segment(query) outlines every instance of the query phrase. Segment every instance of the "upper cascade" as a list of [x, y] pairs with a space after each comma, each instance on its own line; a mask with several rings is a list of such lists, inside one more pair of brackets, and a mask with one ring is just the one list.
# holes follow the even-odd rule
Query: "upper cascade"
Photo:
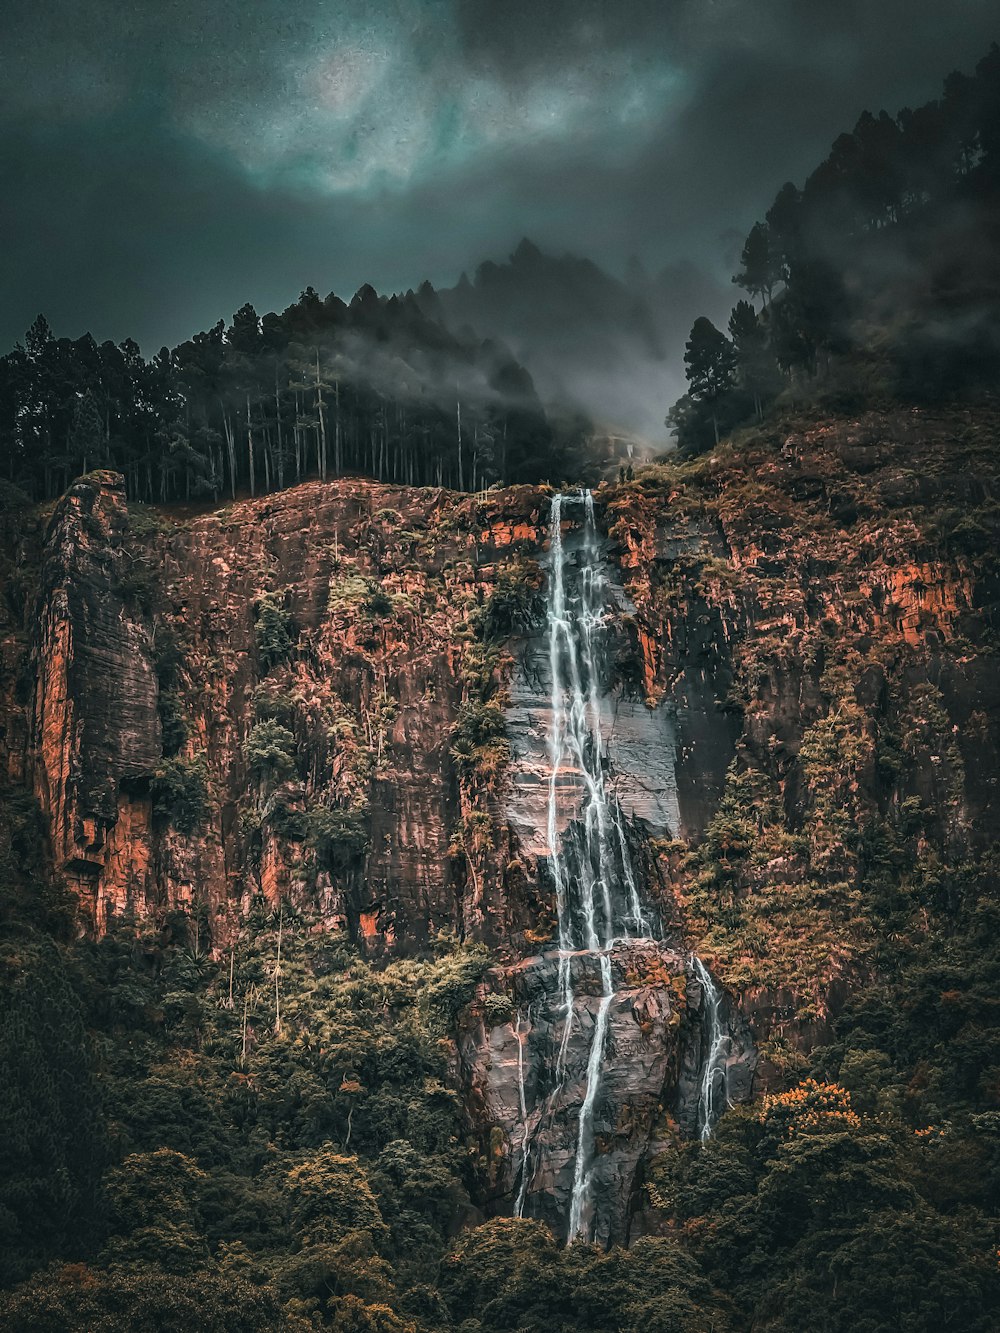
[[[653, 928], [640, 900], [621, 807], [607, 787], [607, 763], [601, 729], [600, 684], [604, 662], [604, 630], [607, 608], [602, 547], [596, 524], [592, 493], [587, 489], [577, 497], [553, 496], [550, 523], [550, 560], [547, 618], [551, 687], [547, 839], [559, 918], [559, 943], [561, 951], [607, 949], [618, 938], [650, 937]], [[582, 540], [575, 558], [567, 552], [561, 532], [566, 501], [582, 503], [584, 511]], [[568, 814], [572, 821], [567, 836], [558, 832]]]

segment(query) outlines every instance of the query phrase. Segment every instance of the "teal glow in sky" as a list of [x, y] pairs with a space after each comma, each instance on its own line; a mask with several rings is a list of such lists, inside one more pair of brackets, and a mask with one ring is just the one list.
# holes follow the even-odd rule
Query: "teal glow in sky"
[[798, 0], [395, 0], [133, 0], [0, 0], [0, 172], [0, 224], [6, 243], [0, 290], [0, 338], [9, 346], [41, 308], [61, 333], [138, 338], [146, 350], [177, 341], [251, 299], [262, 309], [285, 306], [306, 283], [348, 295], [366, 280], [385, 291], [431, 280], [447, 284], [484, 257], [502, 257], [526, 234], [546, 248], [587, 254], [616, 271], [635, 253], [651, 271], [686, 259], [724, 272], [740, 239], [786, 178], [801, 178], [862, 109], [926, 100], [953, 66], [971, 67], [1000, 29], [992, 0], [840, 0], [809, 6]]

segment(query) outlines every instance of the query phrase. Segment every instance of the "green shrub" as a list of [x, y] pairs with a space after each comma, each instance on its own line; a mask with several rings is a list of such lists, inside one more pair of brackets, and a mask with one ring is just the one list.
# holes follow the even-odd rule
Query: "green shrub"
[[492, 962], [491, 955], [484, 944], [468, 944], [452, 945], [447, 953], [437, 959], [432, 972], [425, 983], [422, 999], [427, 1011], [429, 1024], [443, 1032], [449, 1030], [459, 1012], [472, 1000], [479, 984]]
[[463, 705], [452, 731], [450, 751], [460, 778], [467, 779], [477, 776], [487, 777], [496, 773], [508, 761], [510, 750], [503, 711], [494, 704], [468, 703]]
[[255, 724], [243, 746], [244, 757], [252, 773], [260, 777], [269, 777], [281, 782], [294, 771], [295, 739], [289, 730], [273, 719], [269, 718]]
[[255, 715], [258, 721], [272, 719], [291, 729], [296, 715], [296, 702], [294, 697], [274, 680], [265, 680], [254, 690], [253, 699]]
[[203, 754], [190, 758], [178, 756], [166, 759], [157, 770], [151, 785], [154, 814], [169, 821], [178, 832], [189, 836], [202, 823], [207, 814], [208, 804], [207, 764]]
[[256, 601], [255, 639], [258, 658], [263, 673], [288, 660], [293, 651], [295, 642], [290, 614], [275, 594], [267, 592]]
[[367, 852], [370, 840], [367, 824], [367, 811], [363, 806], [349, 809], [314, 807], [307, 814], [308, 841], [315, 851], [320, 865], [334, 873], [342, 873], [348, 870]]
[[486, 642], [506, 639], [516, 634], [529, 634], [538, 624], [543, 614], [544, 603], [538, 586], [539, 579], [538, 566], [522, 562], [501, 573], [490, 596], [475, 618], [477, 630]]
[[515, 1009], [513, 1001], [510, 996], [502, 993], [491, 992], [485, 998], [483, 1006], [486, 1026], [490, 1028], [510, 1022], [514, 1015]]
[[330, 582], [328, 598], [328, 610], [331, 614], [352, 611], [369, 620], [379, 619], [391, 613], [393, 608], [392, 598], [376, 580], [357, 574], [349, 574]]

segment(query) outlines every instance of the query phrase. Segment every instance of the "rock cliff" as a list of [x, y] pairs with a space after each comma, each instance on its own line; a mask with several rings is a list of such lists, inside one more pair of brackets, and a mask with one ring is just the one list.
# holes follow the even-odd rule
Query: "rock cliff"
[[[210, 513], [129, 511], [120, 476], [96, 472], [74, 484], [41, 529], [4, 526], [9, 589], [4, 609], [2, 766], [9, 779], [32, 784], [48, 825], [54, 864], [78, 895], [82, 928], [99, 933], [130, 921], [160, 924], [175, 909], [193, 912], [220, 950], [259, 896], [310, 912], [318, 930], [346, 931], [371, 958], [420, 952], [442, 933], [486, 942], [497, 964], [458, 1026], [454, 1066], [491, 1171], [487, 1209], [513, 1211], [527, 1155], [545, 1158], [529, 1211], [559, 1227], [565, 1212], [588, 1041], [600, 995], [585, 954], [573, 962], [582, 1018], [566, 1056], [567, 1080], [553, 1100], [555, 919], [544, 812], [549, 671], [538, 605], [544, 593], [549, 491], [527, 486], [475, 496], [350, 480], [312, 484]], [[603, 1092], [595, 1113], [596, 1170], [606, 1199], [598, 1239], [625, 1238], [645, 1162], [679, 1135], [692, 1134], [704, 1041], [703, 998], [687, 962], [694, 948], [725, 987], [733, 1099], [781, 1082], [807, 1049], [828, 1038], [830, 1017], [879, 965], [863, 878], [901, 811], [910, 841], [972, 855], [992, 837], [1000, 812], [995, 475], [981, 418], [911, 413], [769, 431], [692, 464], [652, 466], [627, 485], [598, 488], [595, 513], [608, 541], [612, 601], [609, 676], [600, 704], [608, 773], [663, 940], [617, 944]]]

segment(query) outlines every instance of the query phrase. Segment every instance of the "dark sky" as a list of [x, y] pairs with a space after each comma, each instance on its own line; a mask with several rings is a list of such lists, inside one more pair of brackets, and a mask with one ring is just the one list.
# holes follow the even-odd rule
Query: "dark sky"
[[727, 267], [736, 242], [786, 178], [800, 180], [863, 109], [915, 104], [935, 94], [952, 67], [970, 68], [1000, 32], [996, 0], [428, 0], [140, 0], [0, 0], [0, 346], [9, 346], [41, 309], [59, 334], [138, 339], [147, 353], [208, 325], [249, 299], [261, 310], [287, 305], [307, 283], [348, 296], [365, 280], [386, 291], [430, 279], [445, 284], [486, 256], [503, 258], [525, 233], [543, 247], [585, 253], [619, 273], [632, 252], [653, 269], [681, 258]]

